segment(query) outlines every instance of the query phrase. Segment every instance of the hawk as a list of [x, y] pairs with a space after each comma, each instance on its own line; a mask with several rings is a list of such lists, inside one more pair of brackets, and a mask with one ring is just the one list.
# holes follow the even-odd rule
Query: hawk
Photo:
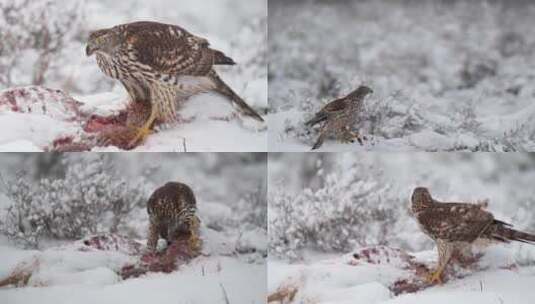
[[465, 203], [445, 203], [434, 200], [427, 188], [419, 187], [413, 190], [411, 201], [411, 211], [424, 233], [434, 240], [437, 246], [439, 259], [437, 269], [427, 277], [429, 283], [437, 282], [442, 283], [441, 275], [453, 254], [457, 252], [470, 252], [471, 246], [477, 241], [492, 241], [504, 243], [515, 241], [535, 244], [535, 235], [526, 233], [512, 229], [510, 224], [495, 219], [493, 215], [484, 209], [485, 205]]
[[104, 74], [120, 81], [128, 93], [135, 110], [127, 119], [127, 127], [134, 130], [130, 147], [141, 141], [149, 134], [155, 122], [174, 122], [176, 118], [176, 110], [177, 102], [199, 93], [214, 91], [229, 99], [242, 113], [262, 122], [262, 117], [255, 111], [220, 78], [214, 69], [214, 65], [234, 65], [235, 61], [222, 52], [211, 48], [207, 40], [192, 34], [179, 26], [146, 21], [129, 23], [95, 31], [90, 34], [86, 49], [86, 56], [96, 55], [97, 64]]
[[199, 224], [199, 220], [196, 215], [196, 200], [193, 191], [185, 184], [177, 182], [168, 182], [163, 186], [155, 190], [147, 202], [147, 209], [149, 216], [149, 235], [147, 244], [148, 250], [155, 252], [158, 240], [161, 237], [167, 241], [168, 245], [181, 236], [188, 236], [192, 241], [196, 241], [196, 231]]
[[368, 86], [359, 86], [358, 88], [346, 96], [330, 102], [325, 106], [311, 119], [304, 124], [308, 126], [313, 126], [321, 122], [325, 122], [321, 128], [319, 136], [312, 148], [312, 150], [318, 149], [323, 143], [325, 139], [328, 135], [333, 134], [342, 142], [353, 142], [356, 138], [362, 146], [362, 140], [357, 132], [352, 131], [352, 127], [355, 122], [357, 114], [362, 110], [363, 102], [364, 98], [369, 94], [374, 93]]

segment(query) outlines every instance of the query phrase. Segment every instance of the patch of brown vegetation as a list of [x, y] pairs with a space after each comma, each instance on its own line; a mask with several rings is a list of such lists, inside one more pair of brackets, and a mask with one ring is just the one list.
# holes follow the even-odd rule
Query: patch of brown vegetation
[[275, 292], [269, 295], [267, 299], [268, 303], [277, 302], [282, 304], [283, 303], [289, 303], [293, 301], [298, 291], [298, 290], [297, 286], [292, 285], [288, 285], [286, 286], [282, 286], [278, 288]]
[[33, 258], [31, 262], [27, 263], [21, 263], [4, 279], [0, 281], [0, 287], [8, 286], [13, 285], [17, 287], [22, 287], [27, 286], [29, 280], [34, 271], [39, 267], [39, 262], [37, 258]]

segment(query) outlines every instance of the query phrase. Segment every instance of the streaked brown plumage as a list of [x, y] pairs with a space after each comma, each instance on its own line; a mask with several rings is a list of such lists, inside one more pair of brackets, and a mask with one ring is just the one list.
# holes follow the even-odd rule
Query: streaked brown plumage
[[146, 136], [155, 121], [166, 122], [171, 122], [175, 120], [177, 102], [196, 94], [209, 91], [215, 91], [225, 96], [245, 114], [263, 122], [262, 117], [257, 113], [240, 97], [228, 86], [224, 83], [213, 68], [216, 65], [232, 65], [236, 63], [220, 51], [210, 48], [207, 40], [193, 35], [179, 26], [154, 22], [134, 22], [117, 26], [107, 29], [99, 30], [91, 33], [86, 49], [86, 53], [89, 57], [95, 52], [98, 65], [107, 76], [119, 80], [124, 86], [133, 102], [146, 104], [144, 108], [148, 109], [147, 113], [135, 113], [133, 118], [128, 120], [129, 125], [139, 129], [138, 135], [132, 141], [138, 141]]
[[479, 240], [495, 241], [507, 243], [511, 241], [516, 241], [535, 244], [535, 235], [526, 233], [512, 229], [510, 224], [495, 219], [493, 215], [484, 209], [485, 206], [480, 204], [460, 203], [445, 203], [434, 200], [429, 192], [427, 188], [419, 187], [413, 191], [411, 202], [411, 210], [422, 230], [425, 233], [436, 242], [439, 255], [438, 269], [427, 279], [432, 283], [436, 281], [441, 282], [441, 275], [447, 264], [454, 252], [469, 252], [472, 244]]
[[358, 114], [362, 109], [363, 101], [365, 96], [373, 92], [371, 89], [365, 86], [359, 86], [358, 88], [346, 96], [335, 100], [329, 103], [325, 106], [311, 119], [304, 124], [308, 126], [313, 126], [324, 121], [324, 125], [321, 127], [319, 136], [312, 148], [314, 150], [319, 148], [323, 143], [326, 137], [333, 133], [341, 142], [353, 142], [356, 138], [362, 145], [362, 141], [358, 133], [352, 131], [352, 129]]
[[168, 182], [163, 186], [154, 191], [147, 203], [147, 209], [149, 216], [149, 235], [147, 244], [148, 250], [155, 251], [158, 239], [162, 236], [170, 245], [178, 236], [185, 235], [194, 239], [195, 231], [199, 221], [196, 215], [196, 200], [191, 188], [182, 183], [174, 182]]

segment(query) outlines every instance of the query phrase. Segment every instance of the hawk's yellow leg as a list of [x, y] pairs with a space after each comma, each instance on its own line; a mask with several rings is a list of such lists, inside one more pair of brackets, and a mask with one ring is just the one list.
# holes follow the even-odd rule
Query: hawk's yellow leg
[[191, 226], [190, 229], [190, 237], [188, 241], [188, 246], [192, 253], [197, 254], [199, 253], [202, 244], [199, 235], [199, 227], [200, 225], [199, 220], [195, 215], [192, 220]]
[[341, 134], [339, 137], [341, 142], [344, 143], [353, 143], [355, 139], [362, 145], [363, 145], [363, 142], [361, 137], [359, 133], [355, 131], [353, 131], [348, 127], [344, 127], [346, 128], [342, 129]]
[[437, 269], [426, 277], [426, 281], [431, 284], [436, 282], [440, 284], [443, 283], [442, 279], [442, 275], [452, 255], [454, 249], [454, 245], [447, 241], [438, 239], [436, 240], [439, 259], [439, 261]]
[[175, 117], [175, 104], [176, 94], [175, 92], [176, 88], [172, 86], [168, 86], [155, 83], [151, 89], [151, 112], [149, 117], [143, 125], [143, 126], [136, 131], [136, 135], [130, 143], [130, 146], [133, 146], [137, 143], [144, 140], [148, 135], [152, 133], [151, 128], [153, 124], [157, 118], [170, 117]]
[[137, 142], [143, 141], [146, 137], [152, 133], [151, 128], [151, 127], [154, 122], [156, 118], [156, 110], [155, 112], [152, 106], [151, 109], [151, 113], [149, 117], [142, 127], [136, 130], [136, 134], [132, 140], [130, 141], [129, 146], [133, 147]]
[[435, 271], [427, 275], [426, 280], [427, 283], [432, 284], [436, 282], [440, 284], [442, 284], [443, 283], [442, 278], [442, 274], [446, 265], [440, 265]]

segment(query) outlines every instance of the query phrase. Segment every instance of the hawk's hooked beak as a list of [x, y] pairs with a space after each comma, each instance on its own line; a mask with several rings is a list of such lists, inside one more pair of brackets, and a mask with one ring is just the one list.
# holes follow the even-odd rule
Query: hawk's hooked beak
[[88, 56], [88, 57], [92, 55], [97, 49], [98, 48], [94, 47], [91, 43], [88, 43], [86, 47], [86, 56]]

